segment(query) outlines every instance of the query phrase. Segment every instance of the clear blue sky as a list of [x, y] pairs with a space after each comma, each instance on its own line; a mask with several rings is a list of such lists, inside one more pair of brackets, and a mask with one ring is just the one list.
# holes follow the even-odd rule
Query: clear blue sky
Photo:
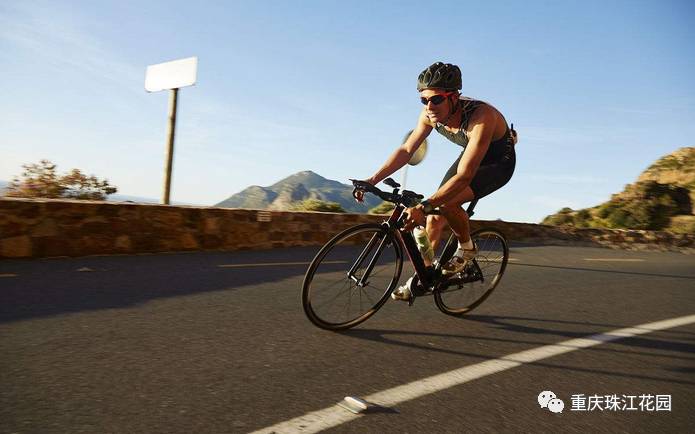
[[[199, 56], [198, 85], [181, 89], [172, 200], [210, 206], [250, 185], [269, 185], [297, 171], [310, 170], [342, 182], [371, 175], [414, 126], [421, 107], [415, 87], [418, 72], [438, 59], [462, 66], [464, 94], [495, 104], [519, 131], [517, 171], [509, 185], [478, 204], [478, 218], [535, 222], [565, 206], [586, 208], [607, 200], [660, 156], [695, 143], [695, 6], [689, 1], [514, 1], [507, 2], [305, 1], [184, 2], [176, 1], [5, 1], [0, 6], [0, 179], [9, 180], [20, 173], [22, 164], [49, 158], [65, 171], [75, 167], [108, 179], [124, 194], [160, 198], [162, 187], [168, 94], [144, 92], [145, 66], [190, 56]], [[460, 149], [433, 133], [430, 137], [430, 150], [424, 163], [409, 170], [407, 187], [431, 195]]]

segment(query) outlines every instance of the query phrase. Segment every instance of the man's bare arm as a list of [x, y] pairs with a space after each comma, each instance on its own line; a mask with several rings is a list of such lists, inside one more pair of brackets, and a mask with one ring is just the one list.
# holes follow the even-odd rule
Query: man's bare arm
[[404, 166], [421, 145], [425, 138], [429, 135], [432, 130], [432, 126], [428, 119], [424, 110], [423, 110], [420, 115], [415, 129], [408, 139], [400, 147], [395, 150], [382, 167], [369, 178], [366, 181], [374, 185], [380, 182]]

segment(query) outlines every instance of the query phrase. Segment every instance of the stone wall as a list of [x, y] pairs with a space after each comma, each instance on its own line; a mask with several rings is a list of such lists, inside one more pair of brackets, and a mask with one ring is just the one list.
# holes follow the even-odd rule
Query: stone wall
[[[72, 256], [201, 250], [271, 249], [280, 247], [321, 245], [339, 231], [356, 224], [383, 221], [383, 216], [332, 213], [263, 211], [219, 208], [42, 199], [23, 199], [1, 198], [0, 203], [0, 258]], [[491, 226], [500, 230], [512, 241], [635, 249], [674, 250], [689, 253], [695, 252], [695, 234], [677, 235], [661, 232], [560, 228], [542, 225], [473, 220], [472, 229]]]

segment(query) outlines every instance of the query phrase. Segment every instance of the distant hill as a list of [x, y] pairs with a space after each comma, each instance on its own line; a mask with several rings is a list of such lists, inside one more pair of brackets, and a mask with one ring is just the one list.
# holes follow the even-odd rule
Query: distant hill
[[581, 227], [601, 227], [631, 229], [665, 230], [683, 233], [695, 233], [695, 147], [686, 147], [660, 158], [640, 175], [635, 183], [626, 185], [623, 192], [613, 195], [609, 201], [591, 208], [579, 210], [564, 208], [557, 213], [546, 217], [542, 223], [553, 225], [567, 225]]
[[268, 187], [251, 186], [215, 205], [216, 207], [235, 208], [281, 210], [289, 210], [294, 205], [307, 199], [317, 199], [322, 201], [338, 203], [346, 212], [365, 213], [382, 202], [379, 198], [372, 195], [365, 195], [365, 201], [361, 204], [356, 202], [352, 195], [353, 186], [327, 179], [311, 171], [303, 171], [290, 176]]
[[[117, 194], [112, 194], [107, 197], [107, 201], [112, 202], [128, 202], [148, 204], [158, 204], [160, 203], [159, 199], [149, 198], [144, 197], [127, 195]], [[4, 189], [10, 184], [8, 181], [4, 181], [0, 180], [0, 195], [2, 194]], [[174, 205], [190, 205], [190, 204], [182, 202], [170, 202]]]
[[149, 198], [136, 196], [116, 194], [113, 194], [108, 196], [106, 200], [110, 202], [130, 202], [150, 204], [155, 204], [160, 203], [158, 199]]

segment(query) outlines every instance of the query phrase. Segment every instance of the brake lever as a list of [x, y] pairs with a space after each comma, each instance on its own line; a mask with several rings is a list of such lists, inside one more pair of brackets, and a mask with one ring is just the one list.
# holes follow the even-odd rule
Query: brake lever
[[361, 189], [359, 189], [356, 187], [355, 187], [352, 192], [352, 195], [354, 199], [359, 201], [359, 199], [356, 194], [359, 191], [365, 191]]
[[350, 179], [350, 180], [353, 184], [354, 187], [352, 193], [353, 198], [354, 198], [359, 201], [359, 200], [356, 194], [359, 191], [363, 191], [361, 192], [365, 193], [369, 191], [367, 187], [372, 185], [368, 183], [367, 182], [355, 179]]

